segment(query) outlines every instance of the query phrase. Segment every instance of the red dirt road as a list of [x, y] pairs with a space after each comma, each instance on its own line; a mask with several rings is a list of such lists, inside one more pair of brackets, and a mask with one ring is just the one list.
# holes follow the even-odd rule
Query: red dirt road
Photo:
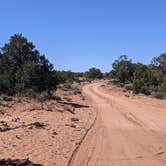
[[84, 86], [83, 90], [93, 108], [97, 111], [97, 117], [94, 125], [85, 138], [73, 158], [70, 165], [75, 166], [143, 166], [166, 166], [166, 102], [154, 99], [150, 99], [145, 97], [135, 98], [125, 97], [123, 93], [116, 93], [113, 91], [102, 88], [103, 82], [99, 82], [97, 83], [93, 83], [89, 85]]

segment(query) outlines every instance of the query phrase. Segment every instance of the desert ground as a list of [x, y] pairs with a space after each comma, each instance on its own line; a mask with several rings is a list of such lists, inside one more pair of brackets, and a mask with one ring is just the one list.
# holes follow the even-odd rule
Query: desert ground
[[86, 133], [94, 121], [95, 113], [88, 105], [86, 98], [79, 94], [75, 95], [72, 91], [68, 91], [56, 90], [56, 96], [60, 96], [61, 100], [57, 100], [43, 101], [40, 102], [33, 99], [4, 97], [0, 98], [0, 162], [0, 166], [7, 165], [18, 166], [34, 166], [38, 165], [43, 166], [67, 166], [74, 152], [79, 145], [83, 137]]
[[33, 99], [20, 98], [12, 98], [4, 97], [0, 98], [0, 165], [26, 165], [33, 166], [37, 165], [50, 166], [133, 166], [166, 166], [166, 101], [144, 96], [137, 96], [111, 85], [106, 81], [98, 81], [85, 84], [82, 88], [82, 95], [67, 91], [58, 90], [55, 94], [62, 99], [40, 102]]

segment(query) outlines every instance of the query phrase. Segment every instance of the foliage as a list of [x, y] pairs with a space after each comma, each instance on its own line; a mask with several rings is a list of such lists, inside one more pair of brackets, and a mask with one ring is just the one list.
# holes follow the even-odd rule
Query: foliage
[[63, 87], [68, 90], [72, 89], [72, 87], [70, 83], [65, 83], [64, 82]]
[[59, 83], [72, 82], [74, 79], [74, 73], [70, 71], [56, 71], [56, 72], [58, 79]]
[[77, 72], [73, 72], [69, 70], [70, 71], [55, 71], [55, 73], [54, 73], [56, 76], [59, 83], [67, 83], [65, 82], [73, 83], [74, 81], [79, 83], [80, 82], [82, 81], [78, 79], [81, 77], [83, 77], [83, 73]]
[[90, 68], [87, 72], [86, 71], [84, 75], [86, 78], [93, 79], [99, 79], [103, 78], [103, 75], [101, 71], [99, 70], [101, 69], [94, 68]]
[[160, 70], [166, 74], [166, 53], [162, 53], [164, 54], [160, 54], [160, 56], [156, 57], [155, 56], [152, 60], [152, 65]]
[[162, 96], [166, 91], [166, 54], [164, 53], [157, 57], [153, 58], [151, 63], [150, 65], [146, 65], [139, 63], [136, 64], [132, 63], [132, 60], [128, 60], [127, 56], [125, 55], [121, 56], [120, 58], [113, 63], [113, 70], [109, 73], [107, 73], [107, 77], [112, 78], [117, 81], [117, 79], [120, 85], [122, 83], [124, 86], [126, 83], [129, 84], [131, 83], [133, 85], [132, 88], [135, 93], [143, 93], [148, 95], [152, 93], [152, 92], [156, 92], [157, 96]]
[[20, 34], [15, 34], [15, 35], [11, 37], [9, 43], [5, 44], [1, 49], [0, 60], [0, 92], [3, 93], [10, 95], [21, 94], [25, 94], [30, 95], [33, 93], [39, 93], [43, 91], [47, 91], [49, 92], [54, 89], [56, 89], [57, 81], [56, 77], [52, 74], [53, 70], [53, 65], [48, 61], [44, 55], [40, 55], [40, 54], [35, 48], [35, 47], [32, 42], [30, 42], [24, 37]]
[[121, 55], [123, 56], [120, 56], [118, 60], [115, 61], [112, 65], [113, 68], [112, 73], [113, 77], [117, 79], [122, 83], [125, 83], [127, 81], [132, 81], [134, 73], [134, 64], [132, 64], [132, 61], [128, 59], [126, 55]]

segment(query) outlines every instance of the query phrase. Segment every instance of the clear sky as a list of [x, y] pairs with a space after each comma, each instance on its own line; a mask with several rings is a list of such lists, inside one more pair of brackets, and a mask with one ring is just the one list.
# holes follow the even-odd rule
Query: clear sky
[[91, 67], [97, 67], [104, 71], [110, 71], [112, 62], [122, 54], [126, 54], [135, 61], [146, 63], [149, 63], [152, 57], [156, 56], [166, 51], [166, 0], [0, 0], [0, 46], [7, 42], [10, 36], [16, 33], [21, 33], [36, 45], [37, 49], [49, 59], [54, 65], [57, 70], [62, 70], [84, 71]]

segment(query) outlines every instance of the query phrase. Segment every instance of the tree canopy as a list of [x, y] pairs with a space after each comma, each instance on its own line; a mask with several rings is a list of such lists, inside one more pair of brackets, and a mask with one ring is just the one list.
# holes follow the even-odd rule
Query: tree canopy
[[112, 75], [120, 81], [120, 82], [125, 83], [127, 81], [131, 81], [134, 75], [134, 67], [135, 67], [133, 63], [132, 64], [132, 60], [129, 60], [127, 56], [125, 55], [123, 55], [118, 58], [120, 59], [115, 60], [115, 61], [112, 65], [113, 70], [112, 71]]
[[0, 92], [3, 93], [10, 94], [8, 95], [20, 94], [24, 93], [25, 94], [36, 92], [49, 91], [55, 89], [57, 84], [57, 80], [55, 76], [53, 74], [52, 76], [53, 66], [46, 58], [45, 55], [41, 55], [32, 42], [30, 42], [24, 37], [20, 34], [16, 34], [12, 36], [11, 37], [8, 44], [7, 42], [1, 49], [0, 60]]
[[166, 53], [164, 53], [157, 57], [153, 58], [151, 63], [150, 65], [146, 65], [139, 63], [132, 63], [132, 60], [129, 60], [126, 55], [123, 55], [119, 57], [119, 59], [114, 62], [112, 66], [113, 68], [111, 72], [106, 74], [109, 76], [118, 80], [120, 84], [121, 83], [123, 84], [127, 83], [131, 83], [133, 86], [133, 91], [136, 93], [141, 93], [150, 94], [153, 92], [166, 92]]
[[103, 76], [102, 71], [101, 73], [100, 69], [94, 68], [95, 67], [91, 68], [86, 72], [84, 73], [86, 74], [84, 74], [86, 78], [93, 79], [101, 79]]

